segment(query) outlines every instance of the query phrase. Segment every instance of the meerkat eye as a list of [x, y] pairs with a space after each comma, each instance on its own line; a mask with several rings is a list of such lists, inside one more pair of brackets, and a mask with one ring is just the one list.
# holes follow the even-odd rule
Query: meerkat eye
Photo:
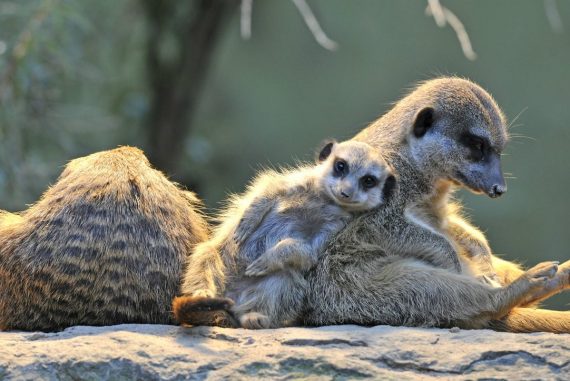
[[471, 148], [476, 151], [483, 151], [484, 144], [483, 141], [482, 141], [478, 139], [473, 139], [471, 144]]
[[361, 183], [364, 189], [369, 189], [375, 187], [378, 183], [378, 179], [375, 177], [370, 175], [366, 175], [361, 178]]
[[484, 155], [485, 144], [483, 140], [477, 137], [472, 137], [471, 139], [470, 146], [472, 159], [476, 161], [479, 161], [483, 159]]
[[341, 159], [337, 159], [334, 164], [334, 173], [336, 176], [340, 176], [344, 174], [348, 171], [348, 165], [345, 161]]
[[470, 134], [466, 134], [462, 139], [464, 144], [470, 151], [470, 159], [474, 161], [480, 161], [484, 159], [486, 150], [489, 145], [487, 139], [474, 135]]

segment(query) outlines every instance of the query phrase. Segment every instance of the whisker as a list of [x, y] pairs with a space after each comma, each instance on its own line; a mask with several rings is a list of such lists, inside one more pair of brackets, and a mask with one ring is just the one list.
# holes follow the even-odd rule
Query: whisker
[[522, 109], [513, 119], [507, 126], [507, 130], [508, 129], [514, 128], [514, 124], [519, 118], [528, 108], [529, 107], [526, 107]]
[[511, 134], [510, 137], [514, 139], [525, 139], [533, 141], [537, 141], [537, 139], [533, 137], [528, 136], [520, 134]]

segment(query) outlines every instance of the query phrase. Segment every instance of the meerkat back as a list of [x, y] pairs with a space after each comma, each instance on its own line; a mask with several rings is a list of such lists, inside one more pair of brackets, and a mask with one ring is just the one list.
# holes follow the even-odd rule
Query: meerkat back
[[169, 323], [171, 319], [169, 311], [170, 303], [179, 287], [181, 273], [193, 245], [207, 238], [206, 223], [197, 208], [198, 202], [192, 193], [183, 191], [166, 179], [162, 173], [151, 168], [143, 153], [135, 148], [123, 147], [99, 153], [71, 161], [56, 183], [42, 197], [40, 201], [19, 215], [0, 214], [0, 329], [55, 330], [74, 325], [106, 325], [122, 323]]

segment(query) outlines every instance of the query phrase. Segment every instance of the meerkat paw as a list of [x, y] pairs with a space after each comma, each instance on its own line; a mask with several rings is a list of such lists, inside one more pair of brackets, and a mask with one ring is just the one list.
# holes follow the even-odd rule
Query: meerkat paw
[[554, 277], [558, 271], [559, 263], [558, 261], [550, 261], [548, 262], [542, 262], [528, 270], [527, 270], [525, 274], [528, 280], [533, 284], [539, 285], [543, 284]]
[[566, 287], [570, 287], [570, 260], [559, 265], [558, 268], [557, 277], [559, 276], [563, 278], [563, 279], [566, 283]]
[[258, 276], [262, 276], [266, 275], [271, 272], [272, 272], [272, 270], [268, 265], [266, 261], [262, 258], [259, 258], [253, 262], [246, 268], [245, 275], [253, 277]]
[[201, 325], [214, 326], [237, 327], [238, 325], [230, 311], [234, 303], [231, 299], [225, 298], [201, 297], [185, 295], [173, 298], [172, 311], [177, 322], [184, 325]]
[[481, 282], [484, 283], [494, 288], [498, 288], [502, 287], [502, 285], [496, 275], [481, 275], [476, 278]]
[[242, 226], [238, 226], [233, 236], [234, 241], [239, 245], [243, 244], [245, 242], [249, 235], [248, 229], [246, 229]]
[[270, 327], [270, 322], [269, 317], [263, 314], [256, 312], [249, 312], [240, 317], [239, 321], [242, 327], [248, 329], [265, 329]]

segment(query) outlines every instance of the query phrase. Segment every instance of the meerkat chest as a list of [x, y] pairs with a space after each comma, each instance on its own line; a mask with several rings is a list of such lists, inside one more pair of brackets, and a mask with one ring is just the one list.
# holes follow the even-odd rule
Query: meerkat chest
[[281, 200], [278, 204], [275, 210], [276, 217], [284, 222], [283, 227], [287, 227], [290, 232], [295, 234], [299, 234], [306, 238], [310, 238], [315, 236], [324, 231], [338, 231], [347, 223], [351, 215], [336, 204], [328, 202], [315, 195], [307, 194], [300, 194], [293, 197]]
[[404, 214], [407, 220], [428, 230], [440, 235], [445, 234], [445, 231], [447, 224], [446, 218], [437, 214], [431, 209], [429, 205], [419, 204], [421, 205], [416, 205], [410, 206], [405, 209]]
[[311, 246], [316, 256], [331, 236], [342, 229], [348, 222], [351, 215], [336, 205], [310, 195], [302, 194], [294, 197], [285, 197], [278, 201], [273, 209], [264, 218], [262, 222], [255, 231], [247, 240], [240, 251], [239, 262], [248, 263], [257, 258], [270, 248], [275, 246], [281, 241], [288, 238], [299, 240]]

